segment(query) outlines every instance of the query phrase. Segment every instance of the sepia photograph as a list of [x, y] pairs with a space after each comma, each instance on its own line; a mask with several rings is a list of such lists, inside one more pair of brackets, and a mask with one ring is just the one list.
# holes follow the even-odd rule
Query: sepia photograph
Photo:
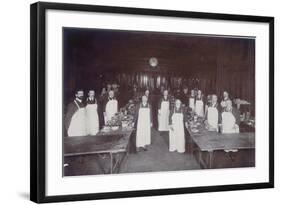
[[158, 172], [255, 167], [255, 36], [231, 36], [199, 34], [103, 29], [63, 27], [63, 126], [63, 176], [69, 176]]
[[156, 9], [115, 6], [38, 2], [30, 5], [30, 199], [37, 203], [169, 195], [274, 188], [274, 17], [193, 11]]

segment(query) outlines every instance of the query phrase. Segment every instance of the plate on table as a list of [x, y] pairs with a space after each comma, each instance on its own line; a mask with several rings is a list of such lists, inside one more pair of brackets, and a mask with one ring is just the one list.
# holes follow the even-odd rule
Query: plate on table
[[119, 129], [119, 126], [112, 126], [111, 129], [114, 130], [114, 131]]
[[194, 133], [198, 133], [200, 131], [197, 129], [193, 128], [190, 130]]
[[104, 132], [109, 132], [110, 131], [110, 127], [106, 126], [105, 125], [101, 131]]

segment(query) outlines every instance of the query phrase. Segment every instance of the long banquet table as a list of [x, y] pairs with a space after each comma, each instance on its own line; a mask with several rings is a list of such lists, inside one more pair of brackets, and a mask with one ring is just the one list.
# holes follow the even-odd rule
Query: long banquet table
[[87, 155], [97, 155], [102, 156], [101, 158], [102, 160], [103, 156], [109, 155], [110, 161], [110, 166], [109, 170], [104, 169], [103, 163], [99, 163], [100, 167], [103, 171], [103, 173], [117, 173], [120, 171], [120, 167], [124, 159], [127, 157], [129, 150], [130, 137], [131, 137], [133, 130], [132, 128], [121, 128], [114, 131], [104, 132], [100, 131], [97, 135], [93, 136], [66, 137], [64, 139], [64, 158], [71, 157]]
[[[214, 162], [216, 152], [222, 152], [227, 154], [230, 156], [231, 153], [238, 153], [243, 151], [252, 154], [246, 154], [249, 162], [246, 166], [254, 166], [255, 150], [255, 133], [253, 132], [226, 134], [219, 133], [215, 131], [209, 131], [202, 125], [198, 127], [199, 132], [193, 132], [189, 125], [187, 128], [189, 134], [191, 146], [189, 146], [191, 152], [193, 155], [196, 151], [198, 155], [198, 162], [202, 168], [216, 168], [216, 165], [221, 162]], [[204, 160], [203, 155], [206, 156]]]

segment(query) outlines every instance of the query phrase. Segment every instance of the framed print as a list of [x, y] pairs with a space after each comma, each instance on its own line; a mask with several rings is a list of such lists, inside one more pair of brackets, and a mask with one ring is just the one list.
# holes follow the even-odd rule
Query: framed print
[[30, 199], [37, 203], [176, 194], [266, 188], [274, 188], [274, 17], [222, 14], [88, 5], [39, 2], [31, 5], [31, 133]]

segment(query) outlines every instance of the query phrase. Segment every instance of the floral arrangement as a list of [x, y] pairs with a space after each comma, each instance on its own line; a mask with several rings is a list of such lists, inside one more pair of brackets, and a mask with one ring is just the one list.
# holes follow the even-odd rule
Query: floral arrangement
[[138, 103], [137, 100], [138, 99], [132, 99], [134, 100], [129, 100], [129, 101], [125, 107], [127, 114], [130, 115], [134, 116], [136, 112], [136, 104]]
[[106, 123], [106, 126], [112, 127], [121, 126], [122, 123], [120, 117], [119, 118], [119, 113], [116, 113], [115, 116], [112, 117], [110, 121], [109, 119]]
[[126, 125], [129, 125], [133, 120], [133, 116], [131, 115], [126, 114], [126, 113], [127, 112], [122, 109], [120, 109], [120, 112], [116, 113], [115, 116], [113, 116], [111, 120], [107, 121], [106, 126], [111, 127], [119, 127], [124, 125], [124, 121]]

